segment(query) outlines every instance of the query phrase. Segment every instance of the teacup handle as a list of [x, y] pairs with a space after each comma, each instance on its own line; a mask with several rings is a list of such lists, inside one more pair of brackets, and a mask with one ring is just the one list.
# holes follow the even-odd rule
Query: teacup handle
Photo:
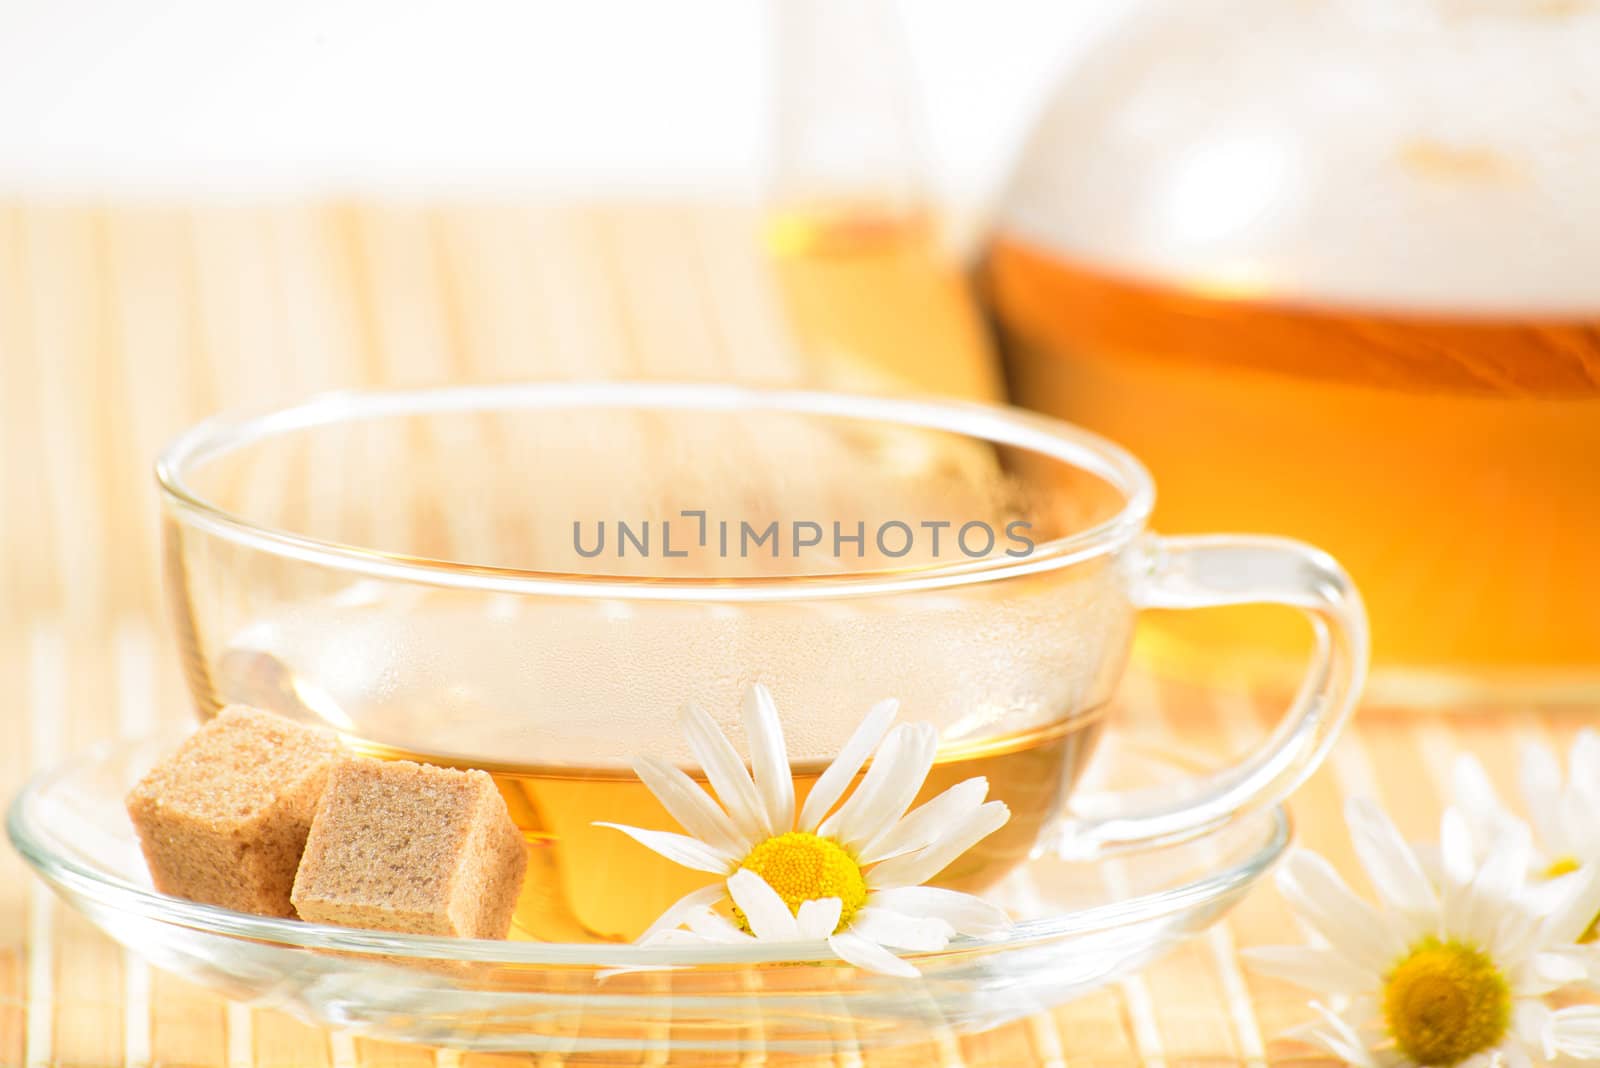
[[1097, 796], [1071, 806], [1056, 841], [1062, 854], [1075, 859], [1189, 837], [1208, 830], [1244, 810], [1276, 803], [1286, 797], [1319, 765], [1354, 709], [1366, 672], [1370, 634], [1361, 598], [1345, 572], [1329, 555], [1304, 543], [1276, 537], [1233, 535], [1151, 537], [1135, 549], [1132, 597], [1140, 608], [1188, 609], [1259, 603], [1292, 606], [1305, 613], [1315, 633], [1315, 647], [1300, 689], [1276, 730], [1254, 751], [1226, 769], [1160, 788]]

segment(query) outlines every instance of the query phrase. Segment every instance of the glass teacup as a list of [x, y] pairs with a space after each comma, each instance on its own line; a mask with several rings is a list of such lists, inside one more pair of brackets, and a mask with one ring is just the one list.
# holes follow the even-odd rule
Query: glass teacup
[[[491, 771], [530, 843], [532, 862], [516, 925], [521, 936], [560, 940], [634, 937], [668, 904], [710, 877], [677, 868], [597, 821], [677, 829], [628, 768], [644, 753], [692, 764], [678, 728], [678, 709], [693, 701], [737, 738], [741, 691], [755, 681], [769, 686], [782, 717], [799, 796], [875, 701], [899, 698], [902, 718], [935, 724], [941, 748], [924, 796], [976, 774], [1013, 810], [1010, 824], [940, 874], [938, 883], [980, 890], [1039, 849], [1081, 855], [1196, 833], [1243, 809], [1280, 800], [1319, 763], [1353, 706], [1365, 668], [1368, 633], [1359, 598], [1336, 563], [1316, 549], [1281, 539], [1235, 536], [1159, 538], [1144, 531], [1154, 492], [1144, 468], [1115, 445], [1055, 420], [997, 407], [724, 386], [614, 383], [513, 385], [331, 395], [266, 415], [214, 418], [180, 437], [160, 459], [166, 580], [191, 691], [203, 716], [236, 700], [335, 727], [366, 752]], [[1304, 685], [1276, 733], [1229, 770], [1086, 809], [1067, 800], [1096, 743], [1140, 607], [1191, 608], [1252, 602], [1288, 604], [1305, 612], [1318, 638]]]

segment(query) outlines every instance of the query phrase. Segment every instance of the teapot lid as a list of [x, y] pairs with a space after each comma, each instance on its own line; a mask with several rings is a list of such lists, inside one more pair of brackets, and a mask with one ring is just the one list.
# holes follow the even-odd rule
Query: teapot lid
[[1169, 280], [1226, 293], [1349, 305], [1474, 314], [1569, 314], [1600, 309], [1600, 61], [1600, 4], [1566, 0], [1176, 0], [1146, 6], [1118, 26], [1056, 87], [1000, 206], [998, 229], [1073, 260], [1134, 277]]

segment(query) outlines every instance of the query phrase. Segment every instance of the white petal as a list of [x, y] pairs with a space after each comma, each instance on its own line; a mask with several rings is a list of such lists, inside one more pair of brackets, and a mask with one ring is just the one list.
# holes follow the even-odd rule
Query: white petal
[[1304, 988], [1318, 992], [1350, 996], [1372, 987], [1375, 978], [1370, 972], [1351, 963], [1343, 957], [1324, 948], [1309, 946], [1264, 946], [1244, 949], [1241, 953], [1251, 970], [1288, 981]]
[[723, 875], [736, 863], [736, 859], [696, 839], [676, 833], [638, 828], [626, 825], [598, 821], [595, 826], [606, 827], [623, 832], [645, 847], [674, 862], [691, 869]]
[[685, 707], [682, 717], [682, 729], [688, 744], [734, 824], [745, 838], [752, 841], [771, 836], [770, 822], [757, 790], [737, 752], [707, 712], [692, 704]]
[[1362, 1042], [1370, 1048], [1388, 1038], [1379, 1007], [1379, 992], [1375, 990], [1351, 999], [1340, 1011], [1340, 1015]]
[[635, 773], [668, 812], [690, 835], [731, 856], [742, 856], [754, 844], [741, 836], [721, 807], [683, 771], [657, 758], [648, 756], [637, 759], [632, 765]]
[[[1573, 844], [1573, 855], [1589, 862], [1600, 861], [1600, 820], [1592, 820], [1582, 828], [1582, 832]], [[1581, 803], [1587, 812], [1600, 812], [1600, 782], [1592, 784], [1581, 784], [1570, 788], [1581, 797]]]
[[1528, 867], [1531, 850], [1531, 841], [1525, 829], [1506, 829], [1495, 842], [1468, 890], [1464, 920], [1461, 926], [1453, 928], [1453, 933], [1465, 935], [1494, 951], [1503, 948], [1525, 952], [1528, 948], [1525, 944], [1501, 947], [1497, 940], [1502, 918], [1520, 893]]
[[[1584, 806], [1588, 812], [1600, 812], [1600, 733], [1589, 727], [1580, 731], [1573, 745], [1569, 760], [1570, 769], [1569, 788], [1583, 799]], [[1590, 858], [1600, 858], [1600, 820], [1590, 820], [1582, 840], [1585, 845], [1583, 855]]]
[[1600, 866], [1591, 866], [1573, 875], [1566, 897], [1546, 917], [1540, 929], [1539, 944], [1556, 946], [1575, 943], [1600, 910]]
[[1551, 951], [1537, 954], [1530, 959], [1522, 975], [1518, 977], [1515, 992], [1518, 996], [1541, 996], [1568, 985], [1582, 982], [1587, 979], [1589, 968], [1587, 959], [1580, 954]]
[[1589, 851], [1583, 847], [1596, 823], [1596, 810], [1591, 803], [1591, 797], [1578, 786], [1574, 786], [1562, 792], [1556, 813], [1560, 836], [1548, 843], [1550, 849], [1561, 855], [1581, 857]]
[[793, 829], [795, 804], [793, 783], [779, 716], [770, 693], [764, 685], [757, 683], [747, 689], [744, 700], [744, 724], [756, 788], [762, 800], [772, 833], [780, 834]]
[[1561, 791], [1562, 775], [1559, 763], [1549, 748], [1535, 743], [1528, 743], [1522, 748], [1519, 770], [1521, 785], [1533, 823], [1541, 838], [1553, 847], [1560, 835], [1558, 811]]
[[1405, 947], [1382, 916], [1366, 902], [1354, 894], [1324, 858], [1309, 851], [1295, 850], [1275, 877], [1279, 890], [1297, 914], [1354, 964], [1378, 976], [1387, 970]]
[[1569, 781], [1579, 783], [1600, 783], [1600, 733], [1592, 728], [1585, 728], [1580, 730], [1574, 741], [1569, 758]]
[[1452, 768], [1452, 794], [1454, 803], [1460, 807], [1469, 824], [1475, 842], [1483, 843], [1492, 837], [1498, 824], [1510, 815], [1505, 808], [1478, 758], [1470, 754], [1461, 754]]
[[1003, 801], [989, 801], [952, 826], [947, 834], [924, 849], [903, 855], [874, 866], [866, 872], [869, 889], [883, 889], [918, 885], [933, 877], [985, 837], [997, 830], [1007, 822], [1011, 813]]
[[934, 841], [954, 823], [977, 809], [988, 795], [988, 781], [982, 776], [965, 780], [949, 788], [912, 811], [892, 826], [866, 843], [859, 852], [860, 863], [871, 864], [922, 848]]
[[691, 915], [704, 910], [724, 897], [726, 893], [724, 885], [714, 883], [685, 895], [663, 912], [640, 937], [638, 941], [644, 942], [663, 931], [678, 927]]
[[920, 974], [914, 966], [900, 959], [885, 949], [861, 937], [846, 932], [831, 936], [828, 941], [834, 953], [847, 962], [867, 970], [898, 977], [915, 978]]
[[1011, 927], [1012, 923], [1005, 911], [975, 895], [938, 887], [912, 886], [876, 891], [868, 896], [867, 905], [894, 909], [904, 914], [936, 917], [948, 923], [956, 932], [966, 935], [985, 935]]
[[1547, 917], [1563, 904], [1583, 879], [1582, 869], [1549, 879], [1540, 879], [1524, 890], [1522, 898], [1523, 903], [1528, 910], [1538, 917]]
[[1381, 1062], [1392, 1060], [1394, 1053], [1385, 1048], [1391, 1039], [1383, 1022], [1379, 1001], [1380, 992], [1375, 989], [1351, 999], [1341, 1007], [1337, 1015], [1361, 1045], [1373, 1053], [1374, 1057]]
[[1519, 999], [1514, 1003], [1511, 1025], [1511, 1030], [1521, 1043], [1540, 1051], [1545, 1060], [1552, 1058], [1550, 1026], [1552, 1022], [1550, 1009], [1541, 1002], [1529, 999]]
[[[1470, 885], [1464, 887], [1447, 881], [1440, 888], [1441, 901], [1437, 917], [1431, 922], [1418, 921], [1413, 925], [1414, 937], [1408, 940], [1408, 945], [1417, 937], [1430, 934], [1444, 936], [1457, 934], [1475, 943], [1481, 943], [1483, 948], [1492, 955], [1494, 946], [1493, 938], [1481, 938], [1467, 933], [1474, 928], [1470, 920], [1472, 914], [1473, 902]], [[1389, 916], [1399, 916], [1397, 912]]]
[[1367, 1050], [1349, 1043], [1343, 1034], [1329, 1030], [1312, 1027], [1304, 1033], [1315, 1044], [1320, 1045], [1340, 1060], [1357, 1068], [1380, 1068]]
[[1385, 902], [1401, 912], [1414, 916], [1437, 911], [1437, 897], [1417, 858], [1390, 819], [1370, 799], [1354, 798], [1347, 805], [1347, 821], [1350, 825], [1352, 842], [1374, 888]]
[[1474, 876], [1476, 867], [1473, 836], [1468, 827], [1468, 819], [1461, 810], [1453, 806], [1445, 811], [1441, 823], [1440, 858], [1445, 880], [1458, 885], [1470, 883]]
[[1502, 1062], [1499, 1068], [1534, 1068], [1534, 1062], [1523, 1043], [1508, 1037], [1500, 1051]]
[[954, 933], [952, 926], [938, 918], [908, 916], [887, 908], [866, 906], [859, 910], [849, 926], [849, 932], [883, 946], [913, 951], [935, 951], [945, 949]]
[[728, 878], [727, 884], [730, 895], [744, 916], [748, 926], [760, 941], [799, 941], [799, 929], [794, 915], [783, 900], [760, 875], [748, 869], [741, 869]]
[[703, 909], [691, 915], [686, 921], [688, 928], [695, 933], [717, 942], [739, 942], [752, 937], [724, 916], [709, 909]]
[[837, 840], [853, 849], [892, 827], [903, 817], [920, 790], [933, 763], [937, 747], [937, 731], [930, 723], [897, 724], [874, 756], [866, 775], [847, 800], [819, 826], [817, 834]]
[[835, 897], [809, 900], [802, 902], [796, 918], [801, 938], [807, 940], [823, 940], [832, 935], [838, 927], [842, 912], [842, 899]]
[[1574, 1006], [1553, 1011], [1547, 1030], [1550, 1043], [1557, 1051], [1571, 1057], [1588, 1060], [1600, 1059], [1600, 1006]]
[[875, 704], [861, 722], [830, 765], [818, 779], [807, 796], [798, 823], [798, 829], [813, 832], [833, 808], [845, 790], [878, 745], [896, 715], [899, 705], [898, 700], [890, 699]]
[[[702, 947], [716, 945], [723, 945], [739, 941], [755, 941], [743, 932], [737, 932], [741, 937], [736, 940], [711, 937], [689, 930], [675, 928], [662, 931], [651, 937], [646, 944], [652, 946], [685, 946]], [[630, 971], [639, 969], [625, 969]]]
[[1503, 909], [1492, 942], [1485, 945], [1486, 950], [1504, 972], [1510, 975], [1526, 972], [1532, 963], [1532, 955], [1538, 951], [1538, 935], [1541, 919], [1519, 902]]
[[1326, 1030], [1312, 1032], [1324, 1046], [1348, 1062], [1361, 1068], [1379, 1068], [1378, 1061], [1372, 1054], [1363, 1038], [1347, 1020], [1318, 1002], [1312, 1001], [1309, 1006], [1322, 1018]]

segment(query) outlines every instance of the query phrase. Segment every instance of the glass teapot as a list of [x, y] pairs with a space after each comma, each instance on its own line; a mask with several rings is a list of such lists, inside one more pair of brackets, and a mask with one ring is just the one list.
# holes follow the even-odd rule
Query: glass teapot
[[[1163, 490], [1155, 522], [1172, 532], [1212, 529], [1221, 521], [1312, 540], [1343, 560], [1368, 599], [1374, 638], [1373, 696], [1407, 703], [1503, 696], [1593, 699], [1600, 695], [1600, 69], [1600, 4], [1579, 0], [1172, 0], [1141, 4], [1068, 73], [1045, 108], [1001, 204], [983, 266], [984, 290], [1001, 328], [1013, 400], [1102, 431], [1147, 460]], [[1282, 620], [1243, 608], [1204, 622], [1156, 626], [1142, 650], [1170, 668], [1233, 671], [1214, 650], [1246, 636], [1260, 658], [1285, 654]]]

